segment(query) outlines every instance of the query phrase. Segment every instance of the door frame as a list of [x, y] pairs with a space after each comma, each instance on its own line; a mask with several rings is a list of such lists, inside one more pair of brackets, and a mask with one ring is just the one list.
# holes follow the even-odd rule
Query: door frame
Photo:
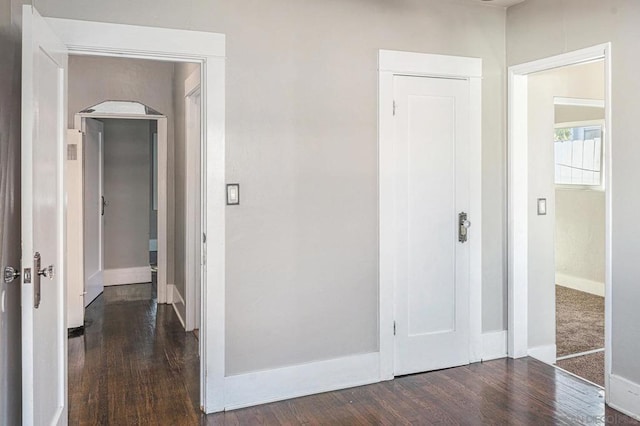
[[379, 50], [378, 77], [378, 121], [379, 205], [379, 328], [380, 380], [393, 380], [394, 374], [395, 248], [396, 222], [394, 194], [395, 178], [394, 152], [395, 138], [394, 107], [394, 76], [413, 76], [467, 80], [469, 84], [470, 168], [470, 201], [469, 218], [473, 225], [470, 230], [470, 276], [469, 285], [470, 307], [470, 337], [469, 348], [470, 362], [479, 362], [482, 358], [482, 172], [481, 80], [482, 76], [482, 59], [386, 50]]
[[[157, 264], [157, 299], [159, 304], [169, 303], [174, 299], [168, 293], [167, 271], [168, 253], [167, 237], [168, 233], [168, 172], [167, 168], [168, 148], [167, 116], [128, 114], [112, 114], [76, 113], [74, 117], [74, 127], [82, 132], [82, 120], [87, 118], [100, 119], [144, 120], [157, 122], [158, 145], [157, 156], [158, 169], [157, 174], [157, 194], [158, 206], [157, 213], [158, 217], [157, 224], [157, 251], [158, 255]], [[100, 185], [103, 190], [104, 174], [104, 165], [100, 177]], [[104, 238], [100, 247], [102, 259], [104, 262]], [[104, 160], [104, 135], [100, 155]], [[82, 253], [84, 254], [84, 243], [83, 241]], [[104, 276], [104, 263], [103, 266], [103, 278]]]
[[[189, 220], [198, 209], [198, 197], [202, 200], [202, 187], [197, 198], [192, 191], [188, 191], [187, 188], [193, 188], [199, 177], [194, 171], [193, 165], [198, 164], [201, 170], [203, 169], [202, 158], [198, 156], [201, 146], [202, 136], [201, 132], [202, 127], [196, 132], [194, 128], [193, 96], [201, 96], [201, 89], [200, 70], [196, 69], [186, 79], [184, 85], [185, 120], [185, 157], [186, 161], [185, 196], [186, 211], [185, 252], [185, 330], [190, 331], [199, 326], [199, 316], [202, 309], [198, 305], [201, 300], [201, 296], [198, 292], [194, 265], [198, 265], [201, 269], [200, 273], [202, 277], [202, 252], [196, 248], [202, 246], [197, 243], [202, 241], [202, 223], [200, 223], [200, 232], [196, 223]], [[197, 139], [193, 138], [197, 133]]]
[[201, 123], [203, 135], [202, 145], [204, 198], [202, 203], [203, 231], [207, 236], [206, 250], [209, 260], [204, 259], [205, 267], [201, 285], [202, 302], [202, 318], [200, 339], [201, 363], [205, 366], [200, 370], [201, 408], [207, 413], [224, 410], [225, 395], [224, 383], [225, 375], [225, 122], [225, 34], [139, 26], [57, 18], [44, 18], [68, 48], [69, 54], [80, 55], [121, 57], [176, 62], [191, 62], [200, 63], [202, 91], [202, 113]]
[[612, 273], [612, 188], [611, 149], [612, 145], [611, 96], [611, 43], [606, 43], [591, 47], [509, 67], [508, 72], [508, 219], [508, 355], [513, 358], [526, 357], [528, 353], [528, 230], [529, 201], [528, 178], [529, 173], [528, 160], [528, 76], [534, 73], [604, 59], [605, 77], [605, 104], [604, 179], [606, 183], [605, 194], [605, 349], [605, 400], [609, 402], [609, 382], [611, 371], [611, 315]]

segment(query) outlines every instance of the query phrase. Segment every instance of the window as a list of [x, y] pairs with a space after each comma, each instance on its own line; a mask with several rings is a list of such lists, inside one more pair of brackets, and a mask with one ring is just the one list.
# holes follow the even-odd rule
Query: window
[[583, 125], [575, 125], [560, 124], [556, 126], [554, 137], [555, 167], [555, 184], [564, 185], [594, 187], [601, 187], [603, 183], [602, 179], [603, 175], [602, 170], [603, 158], [602, 123]]

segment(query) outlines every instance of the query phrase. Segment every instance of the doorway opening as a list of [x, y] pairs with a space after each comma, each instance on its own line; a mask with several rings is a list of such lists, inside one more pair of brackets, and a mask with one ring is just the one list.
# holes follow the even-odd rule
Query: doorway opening
[[[68, 325], [73, 328], [78, 317], [85, 333], [81, 340], [97, 342], [113, 329], [116, 342], [138, 336], [127, 344], [135, 350], [142, 348], [158, 336], [145, 334], [145, 322], [155, 327], [172, 323], [172, 332], [179, 329], [188, 334], [179, 339], [183, 348], [195, 348], [194, 354], [182, 356], [182, 362], [190, 362], [184, 368], [185, 388], [195, 388], [192, 394], [202, 393], [195, 378], [199, 376], [201, 344], [191, 332], [200, 325], [203, 257], [202, 170], [202, 131], [200, 84], [201, 66], [197, 63], [173, 62], [82, 55], [69, 57], [69, 133], [67, 195], [71, 202], [67, 212], [69, 286], [68, 297]], [[74, 418], [83, 407], [74, 403], [73, 396], [78, 390], [79, 370], [69, 367], [70, 418]], [[79, 356], [90, 357], [82, 345], [69, 341], [71, 362]], [[119, 329], [115, 316], [130, 318], [131, 330]], [[147, 353], [142, 350], [131, 353], [143, 357]], [[195, 398], [192, 403], [199, 409], [201, 403]], [[103, 357], [110, 348], [102, 347]], [[118, 375], [113, 365], [110, 374]]]
[[610, 46], [605, 44], [509, 68], [509, 313], [508, 348], [510, 357], [530, 356], [563, 369], [608, 390], [611, 353], [611, 201]]
[[[152, 60], [160, 62], [195, 63], [201, 67], [202, 87], [202, 157], [206, 159], [202, 171], [205, 196], [202, 201], [203, 236], [208, 235], [207, 250], [209, 261], [203, 260], [201, 322], [201, 366], [199, 375], [200, 391], [200, 407], [207, 412], [224, 410], [225, 394], [224, 354], [225, 350], [225, 206], [224, 202], [225, 176], [225, 34], [42, 17], [33, 6], [25, 5], [23, 9], [22, 125], [23, 167], [22, 195], [23, 265], [38, 267], [38, 274], [24, 274], [21, 308], [23, 321], [22, 346], [23, 419], [40, 419], [48, 424], [66, 417], [68, 408], [66, 315], [65, 302], [66, 264], [66, 216], [64, 164], [69, 153], [66, 144], [67, 89], [68, 73], [69, 55]], [[41, 349], [52, 353], [45, 364], [34, 353], [43, 353]], [[30, 176], [37, 165], [40, 178], [35, 186]], [[44, 240], [34, 240], [32, 231], [36, 228], [47, 231], [38, 233]], [[41, 286], [41, 272], [52, 282], [47, 286]], [[37, 311], [44, 294], [47, 304]], [[88, 89], [88, 94], [104, 86], [99, 85]], [[32, 402], [49, 400], [46, 406]], [[34, 249], [34, 243], [39, 244], [38, 253]], [[42, 203], [32, 204], [38, 198]], [[36, 395], [49, 395], [41, 399]]]

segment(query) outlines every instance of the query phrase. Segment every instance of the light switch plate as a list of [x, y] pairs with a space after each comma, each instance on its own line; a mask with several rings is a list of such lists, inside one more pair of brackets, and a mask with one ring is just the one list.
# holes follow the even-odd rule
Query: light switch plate
[[227, 184], [227, 205], [239, 205], [240, 203], [240, 193], [239, 184]]
[[547, 202], [546, 198], [538, 198], [537, 201], [537, 214], [540, 215], [546, 215], [547, 213]]

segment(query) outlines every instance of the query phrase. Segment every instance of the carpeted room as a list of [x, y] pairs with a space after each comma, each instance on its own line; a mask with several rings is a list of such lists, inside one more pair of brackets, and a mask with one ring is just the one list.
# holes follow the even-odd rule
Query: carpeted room
[[589, 381], [604, 387], [604, 297], [557, 285], [556, 290], [556, 322], [557, 366]]

